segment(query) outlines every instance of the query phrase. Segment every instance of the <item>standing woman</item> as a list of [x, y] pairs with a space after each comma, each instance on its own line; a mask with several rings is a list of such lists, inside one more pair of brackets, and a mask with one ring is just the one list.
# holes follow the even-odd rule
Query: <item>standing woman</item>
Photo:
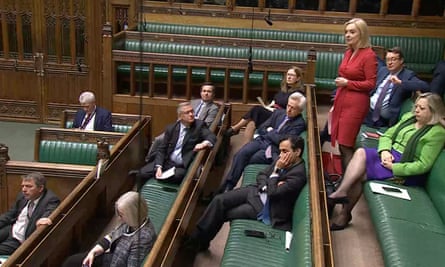
[[62, 267], [78, 267], [82, 266], [91, 267], [140, 267], [146, 256], [150, 251], [156, 239], [156, 235], [154, 227], [148, 216], [148, 207], [146, 201], [136, 192], [131, 191], [124, 194], [116, 201], [115, 208], [116, 213], [122, 223], [113, 231], [101, 239], [89, 252], [72, 255], [65, 261]]
[[301, 81], [303, 73], [300, 67], [292, 66], [287, 71], [281, 82], [281, 87], [279, 92], [275, 94], [274, 98], [269, 106], [268, 105], [269, 109], [259, 105], [252, 107], [241, 119], [238, 123], [232, 126], [227, 130], [226, 135], [231, 136], [238, 134], [241, 128], [247, 125], [252, 120], [255, 124], [256, 129], [271, 116], [272, 112], [276, 109], [286, 109], [287, 105], [287, 101], [290, 95], [294, 92], [298, 90], [302, 90], [302, 81]]
[[369, 110], [370, 92], [375, 87], [376, 81], [377, 63], [376, 56], [371, 47], [369, 37], [367, 23], [362, 19], [358, 18], [354, 18], [345, 23], [345, 40], [348, 48], [339, 67], [339, 76], [335, 80], [337, 91], [332, 110], [331, 133], [331, 142], [334, 147], [338, 142], [341, 155], [343, 171], [345, 170], [352, 157], [354, 150], [355, 139], [359, 131], [361, 125]]

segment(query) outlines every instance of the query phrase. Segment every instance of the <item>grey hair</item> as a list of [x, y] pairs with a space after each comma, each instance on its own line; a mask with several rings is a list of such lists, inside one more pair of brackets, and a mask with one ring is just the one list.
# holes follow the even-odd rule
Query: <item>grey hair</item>
[[297, 92], [292, 93], [289, 97], [288, 100], [290, 99], [295, 100], [300, 100], [299, 106], [301, 110], [305, 110], [306, 106], [306, 98], [302, 93], [297, 91]]
[[118, 209], [124, 214], [127, 219], [126, 223], [132, 227], [138, 227], [147, 219], [148, 215], [148, 207], [147, 203], [143, 197], [137, 192], [133, 191], [128, 191], [130, 192], [125, 193], [116, 201], [115, 205], [116, 213]]
[[183, 103], [179, 103], [177, 108], [177, 112], [178, 116], [181, 114], [182, 110], [182, 108], [186, 106], [190, 106], [192, 104], [189, 102], [181, 102]]
[[23, 176], [22, 175], [22, 179], [25, 180], [33, 180], [35, 183], [37, 187], [41, 187], [45, 188], [46, 186], [46, 179], [42, 173], [38, 172], [33, 172]]
[[93, 93], [89, 91], [86, 91], [82, 93], [81, 94], [79, 97], [79, 102], [82, 103], [90, 104], [95, 102], [95, 97], [94, 93]]

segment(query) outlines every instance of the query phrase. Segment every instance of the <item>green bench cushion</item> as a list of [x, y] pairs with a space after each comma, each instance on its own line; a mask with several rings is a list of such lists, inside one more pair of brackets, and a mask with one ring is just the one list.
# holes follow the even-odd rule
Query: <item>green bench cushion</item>
[[97, 143], [80, 143], [74, 142], [60, 141], [40, 140], [39, 157], [39, 162], [58, 163], [70, 164], [91, 165], [96, 165], [97, 149]]
[[156, 232], [159, 233], [178, 194], [180, 187], [179, 185], [172, 184], [161, 182], [155, 179], [149, 179], [144, 185], [141, 190], [141, 196], [146, 200], [150, 210], [150, 218], [154, 225]]
[[[308, 185], [306, 185], [301, 192], [294, 207], [293, 218], [293, 237], [289, 253], [285, 249], [285, 231], [275, 229], [258, 221], [241, 219], [231, 221], [229, 237], [227, 241], [221, 266], [253, 266], [290, 266], [312, 266], [311, 239], [311, 231], [309, 211], [310, 211]], [[267, 235], [265, 239], [246, 236], [243, 231], [248, 229], [262, 231]], [[262, 166], [258, 165], [259, 172]]]
[[[283, 75], [282, 73], [268, 73], [268, 86], [278, 88], [280, 87], [281, 82]], [[173, 79], [176, 81], [183, 81], [186, 79], [187, 71], [186, 67], [172, 67]], [[210, 72], [210, 81], [217, 83], [223, 83], [225, 78], [225, 70], [213, 69]], [[244, 71], [232, 70], [230, 74], [229, 82], [242, 85], [244, 77]], [[206, 70], [203, 68], [192, 68], [192, 80], [201, 82], [205, 80], [206, 76]], [[262, 85], [263, 79], [263, 73], [257, 72], [249, 73], [249, 85]], [[167, 78], [168, 72], [168, 66], [154, 66], [154, 78], [163, 79]], [[149, 72], [149, 66], [135, 66], [135, 72], [136, 80], [141, 74], [143, 79], [147, 79]], [[121, 64], [117, 66], [117, 74], [127, 76], [130, 74], [131, 68], [129, 64]]]
[[443, 178], [443, 167], [445, 163], [445, 151], [442, 151], [429, 174], [425, 188], [399, 186], [408, 190], [411, 200], [409, 201], [388, 196], [373, 193], [370, 189], [368, 181], [364, 187], [364, 193], [367, 200], [372, 218], [384, 256], [385, 266], [440, 266], [436, 264], [445, 262], [445, 226], [444, 222], [445, 208], [445, 182]]
[[[122, 133], [126, 133], [133, 127], [128, 125], [113, 124], [112, 127], [113, 127], [113, 131], [116, 132]], [[66, 121], [65, 126], [65, 128], [69, 129], [73, 128], [73, 121]]]

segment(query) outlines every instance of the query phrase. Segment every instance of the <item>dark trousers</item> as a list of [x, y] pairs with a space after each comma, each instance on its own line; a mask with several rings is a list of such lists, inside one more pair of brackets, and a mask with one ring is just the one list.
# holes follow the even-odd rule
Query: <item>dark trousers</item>
[[0, 255], [11, 255], [21, 244], [18, 240], [12, 237], [12, 227], [13, 226], [9, 225], [0, 229]]
[[218, 195], [212, 200], [200, 219], [197, 225], [197, 230], [191, 235], [207, 245], [216, 235], [218, 233], [224, 222], [236, 219], [252, 219], [256, 220], [258, 213], [262, 210], [263, 206], [258, 194], [257, 186], [249, 186], [241, 188]]
[[[88, 253], [89, 252], [82, 252], [84, 253], [80, 253], [72, 255], [66, 259], [62, 265], [62, 267], [81, 267], [82, 265], [83, 260], [84, 260]], [[101, 254], [103, 255], [96, 256], [93, 261], [93, 265], [89, 267], [100, 267], [105, 265], [103, 263], [104, 255], [107, 255], [105, 254]]]
[[[177, 165], [173, 162], [169, 160], [168, 160], [164, 163], [163, 167], [163, 171], [165, 171], [173, 167], [174, 165], [175, 169], [175, 175], [171, 177], [163, 180], [162, 181], [170, 183], [180, 184], [185, 176], [187, 170], [181, 165]], [[153, 161], [148, 163], [140, 169], [140, 173], [138, 174], [136, 178], [140, 178], [138, 182], [141, 186], [142, 187], [145, 182], [150, 179], [155, 177], [155, 165]]]
[[232, 163], [231, 168], [227, 174], [225, 183], [228, 187], [232, 188], [236, 185], [240, 178], [243, 172], [245, 167], [250, 163], [251, 164], [255, 163], [262, 164], [262, 163], [267, 164], [272, 162], [272, 159], [266, 159], [265, 155], [265, 151], [269, 145], [269, 143], [265, 141], [256, 139], [246, 144], [234, 155]]
[[242, 117], [243, 119], [250, 120], [254, 121], [255, 125], [257, 128], [269, 118], [272, 114], [272, 112], [268, 110], [261, 106], [254, 106]]

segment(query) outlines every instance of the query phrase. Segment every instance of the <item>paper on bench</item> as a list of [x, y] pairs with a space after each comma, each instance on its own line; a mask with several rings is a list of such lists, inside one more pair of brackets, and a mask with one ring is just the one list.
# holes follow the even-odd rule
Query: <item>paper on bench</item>
[[259, 95], [257, 98], [258, 101], [262, 106], [263, 107], [268, 110], [272, 112], [274, 111], [274, 108], [271, 107], [265, 104], [263, 100]]
[[290, 249], [291, 241], [293, 236], [292, 232], [288, 231], [286, 231], [285, 236], [285, 247], [286, 251], [289, 251]]
[[161, 176], [156, 179], [166, 179], [171, 177], [174, 176], [175, 172], [175, 167], [173, 167], [163, 172]]
[[[409, 200], [411, 200], [411, 199], [407, 190], [405, 189], [394, 186], [388, 185], [389, 184], [384, 184], [372, 182], [369, 183], [371, 191], [375, 193], [378, 193], [391, 196], [398, 198]], [[384, 187], [394, 188], [399, 190], [402, 192], [394, 192], [386, 191], [383, 187]]]

